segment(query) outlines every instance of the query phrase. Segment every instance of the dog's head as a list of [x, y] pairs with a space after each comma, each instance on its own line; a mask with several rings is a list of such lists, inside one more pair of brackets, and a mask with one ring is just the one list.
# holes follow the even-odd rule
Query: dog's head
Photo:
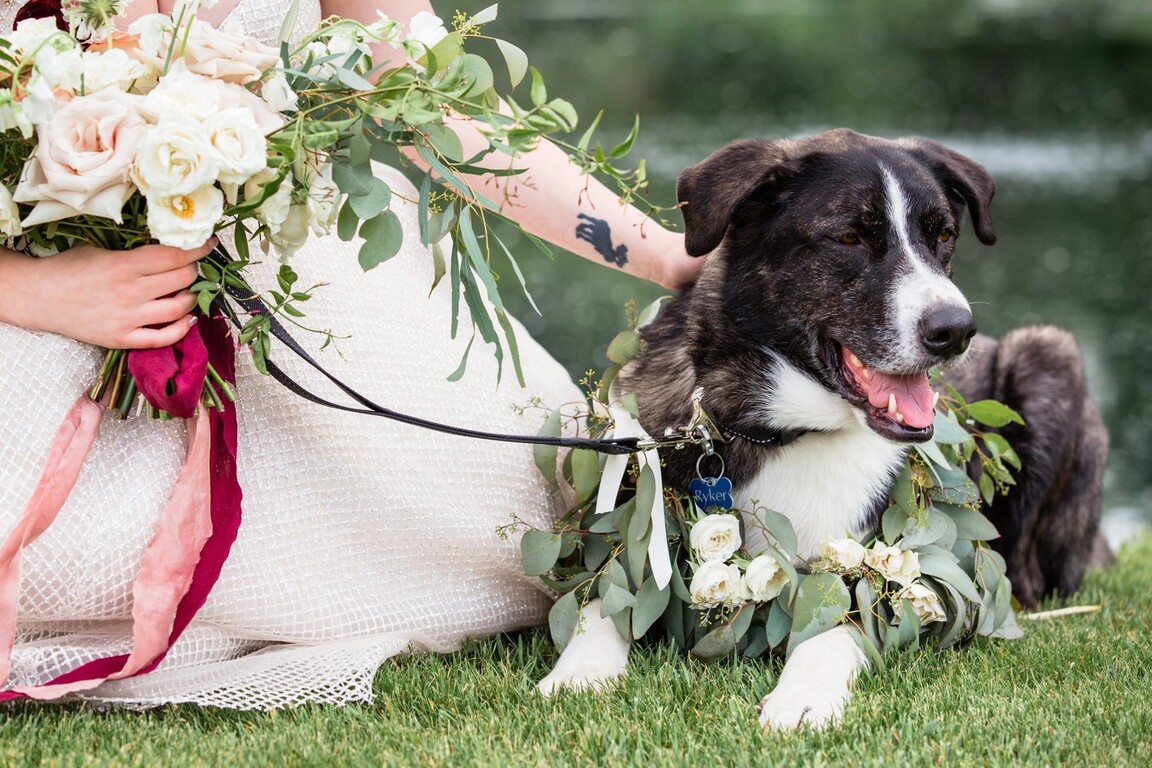
[[[931, 438], [934, 396], [927, 378], [928, 369], [955, 364], [965, 353], [975, 330], [968, 302], [951, 280], [952, 255], [965, 206], [970, 210], [976, 235], [986, 245], [996, 241], [989, 211], [995, 181], [983, 167], [938, 143], [920, 139], [883, 140], [840, 129], [799, 140], [749, 140], [730, 145], [680, 175], [678, 195], [686, 225], [686, 247], [695, 256], [714, 252], [695, 291], [707, 306], [722, 308], [725, 335], [779, 355], [859, 409], [869, 428], [889, 439], [910, 443]], [[696, 329], [711, 338], [695, 342], [712, 347], [719, 343], [703, 321]]]

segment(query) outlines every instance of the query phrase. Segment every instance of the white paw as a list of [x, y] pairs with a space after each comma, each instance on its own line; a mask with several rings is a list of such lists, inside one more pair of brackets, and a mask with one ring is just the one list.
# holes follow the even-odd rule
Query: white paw
[[623, 676], [626, 670], [630, 643], [620, 637], [612, 621], [599, 615], [600, 600], [593, 600], [583, 609], [575, 632], [562, 653], [553, 670], [537, 684], [537, 688], [544, 696], [549, 696], [562, 689], [575, 690], [591, 689], [602, 690]]
[[804, 726], [821, 729], [839, 721], [850, 698], [852, 685], [858, 672], [867, 667], [867, 660], [848, 631], [843, 626], [808, 639], [795, 648], [781, 673], [776, 688], [760, 702], [759, 722], [763, 728], [792, 730]]
[[586, 668], [561, 670], [558, 666], [537, 684], [537, 690], [546, 697], [551, 695], [561, 690], [582, 690], [589, 689], [599, 691], [609, 687], [623, 676], [626, 664], [613, 667], [605, 667], [593, 664]]
[[807, 690], [795, 691], [782, 691], [779, 687], [760, 701], [759, 721], [763, 729], [793, 730], [805, 725], [818, 730], [839, 721], [849, 697], [846, 691], [841, 695], [831, 695], [826, 691]]

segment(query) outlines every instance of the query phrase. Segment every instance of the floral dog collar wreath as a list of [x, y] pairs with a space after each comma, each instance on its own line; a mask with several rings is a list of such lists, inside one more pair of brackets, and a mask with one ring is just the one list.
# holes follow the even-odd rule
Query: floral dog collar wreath
[[[931, 644], [946, 648], [979, 636], [1018, 637], [1004, 559], [985, 543], [999, 534], [978, 507], [1013, 484], [1011, 470], [1020, 468], [1018, 457], [1000, 435], [980, 429], [1020, 421], [1019, 415], [995, 401], [967, 403], [950, 387], [936, 415], [934, 440], [915, 447], [892, 486], [879, 531], [859, 541], [849, 538], [825, 541], [816, 559], [797, 559], [797, 537], [787, 517], [770, 509], [731, 510], [730, 482], [705, 449], [699, 466], [720, 469], [715, 477], [700, 475], [688, 492], [662, 486], [656, 451], [637, 455], [619, 472], [590, 451], [572, 450], [563, 461], [563, 476], [575, 493], [575, 503], [552, 530], [526, 530], [521, 543], [525, 569], [560, 594], [549, 616], [552, 639], [563, 646], [576, 628], [581, 607], [596, 598], [626, 640], [661, 635], [698, 658], [711, 659], [734, 655], [752, 658], [774, 651], [789, 652], [806, 639], [845, 624], [877, 669], [888, 651]], [[595, 386], [586, 379], [595, 411], [588, 428], [593, 435], [639, 429], [635, 398], [611, 398], [611, 381], [640, 348], [636, 330], [619, 333], [608, 349], [614, 365]], [[546, 477], [556, 477], [556, 449], [539, 448], [536, 461]], [[767, 543], [755, 552], [745, 546], [750, 526], [760, 528]], [[979, 482], [973, 482], [962, 467], [971, 460], [980, 465]], [[554, 412], [542, 432], [559, 433], [561, 416]], [[655, 304], [639, 317], [655, 316]]]

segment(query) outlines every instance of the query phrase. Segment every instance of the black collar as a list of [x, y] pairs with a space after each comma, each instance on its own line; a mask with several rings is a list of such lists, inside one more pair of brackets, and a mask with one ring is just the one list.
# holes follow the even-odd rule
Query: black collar
[[738, 431], [729, 427], [721, 429], [721, 434], [728, 440], [739, 438], [766, 447], [782, 447], [791, 443], [801, 436], [807, 434], [808, 430], [779, 430], [766, 427], [755, 426], [751, 428]]

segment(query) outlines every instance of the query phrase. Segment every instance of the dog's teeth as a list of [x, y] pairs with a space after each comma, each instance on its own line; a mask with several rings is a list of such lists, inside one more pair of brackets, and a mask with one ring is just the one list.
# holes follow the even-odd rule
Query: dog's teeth
[[854, 367], [864, 367], [860, 359], [854, 353], [850, 353], [849, 359], [851, 363]]
[[898, 411], [898, 408], [895, 396], [894, 394], [890, 394], [888, 405], [887, 409], [889, 414], [896, 415]]
[[932, 409], [935, 410], [937, 406], [940, 399], [940, 393], [934, 393], [932, 404]]
[[904, 415], [901, 413], [896, 413], [895, 416], [895, 420], [899, 423], [904, 423], [905, 419]]

